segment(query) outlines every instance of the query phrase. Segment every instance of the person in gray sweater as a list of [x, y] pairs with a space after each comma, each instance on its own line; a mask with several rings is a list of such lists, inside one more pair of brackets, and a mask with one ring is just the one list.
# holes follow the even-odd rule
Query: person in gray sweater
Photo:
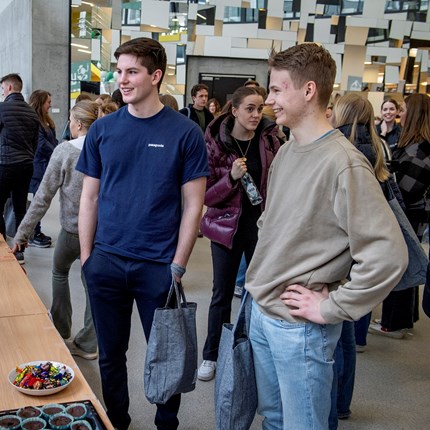
[[80, 155], [87, 132], [92, 123], [98, 118], [98, 104], [91, 101], [85, 100], [76, 104], [70, 111], [70, 129], [73, 140], [61, 142], [54, 150], [42, 180], [28, 210], [17, 231], [14, 241], [13, 253], [23, 245], [27, 246], [36, 225], [45, 214], [49, 208], [53, 198], [59, 189], [60, 195], [60, 220], [61, 228], [55, 248], [53, 260], [52, 285], [52, 291], [53, 295], [51, 313], [54, 324], [62, 337], [66, 339], [66, 343], [72, 354], [87, 359], [94, 359], [98, 357], [96, 337], [84, 279], [82, 278], [86, 294], [86, 306], [84, 320], [84, 326], [75, 337], [70, 341], [72, 321], [72, 308], [70, 296], [69, 273], [72, 264], [80, 255], [80, 248], [78, 232], [78, 219], [79, 205], [82, 188], [83, 174], [75, 170], [76, 163]]
[[370, 163], [339, 131], [332, 128], [325, 115], [336, 73], [335, 62], [326, 49], [314, 43], [295, 45], [279, 53], [273, 52], [269, 60], [270, 74], [270, 92], [265, 103], [274, 109], [277, 124], [285, 124], [290, 128], [293, 138], [279, 150], [271, 166], [265, 210], [258, 221], [259, 233], [258, 242], [247, 272], [245, 288], [253, 297], [250, 332], [258, 394], [258, 413], [264, 417], [263, 428], [274, 430], [328, 430], [333, 378], [333, 354], [341, 332], [341, 321], [359, 319], [382, 301], [401, 278], [407, 267], [408, 253], [399, 225], [384, 196]]

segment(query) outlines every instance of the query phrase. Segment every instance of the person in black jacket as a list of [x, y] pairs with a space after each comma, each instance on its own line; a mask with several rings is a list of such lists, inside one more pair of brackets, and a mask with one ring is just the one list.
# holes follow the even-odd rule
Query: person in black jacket
[[[3, 215], [6, 201], [11, 195], [15, 219], [17, 229], [26, 212], [27, 197], [29, 186], [33, 173], [33, 161], [38, 141], [39, 123], [38, 115], [25, 101], [21, 93], [23, 85], [22, 80], [18, 74], [13, 73], [0, 78], [0, 83], [5, 100], [0, 105], [0, 208], [1, 212], [0, 221], [0, 232], [6, 240], [6, 229]], [[24, 248], [14, 254], [20, 264], [24, 264]]]
[[193, 103], [182, 109], [178, 111], [183, 114], [198, 124], [204, 133], [208, 124], [215, 118], [212, 114], [206, 107], [208, 99], [208, 87], [203, 84], [197, 84], [192, 87], [191, 92]]

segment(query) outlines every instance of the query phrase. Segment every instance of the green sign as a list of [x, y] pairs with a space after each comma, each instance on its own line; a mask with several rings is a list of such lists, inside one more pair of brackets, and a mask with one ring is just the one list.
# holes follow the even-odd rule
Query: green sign
[[76, 62], [71, 64], [71, 92], [80, 91], [80, 81], [91, 81], [91, 61], [84, 61], [82, 62]]
[[91, 62], [89, 61], [85, 61], [81, 62], [71, 63], [71, 80], [74, 81], [90, 81], [91, 79]]

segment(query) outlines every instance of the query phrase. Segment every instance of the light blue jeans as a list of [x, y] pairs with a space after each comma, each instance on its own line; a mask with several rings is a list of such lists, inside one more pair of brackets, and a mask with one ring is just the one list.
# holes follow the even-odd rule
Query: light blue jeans
[[[52, 283], [52, 300], [51, 313], [54, 324], [62, 337], [66, 339], [71, 336], [72, 316], [72, 308], [69, 281], [69, 274], [71, 266], [80, 257], [80, 249], [79, 238], [77, 234], [70, 233], [61, 228], [55, 247], [53, 260]], [[84, 288], [86, 303], [84, 318], [84, 326], [74, 338], [75, 343], [86, 352], [97, 352], [97, 340], [91, 312], [86, 284], [81, 271], [81, 277]]]
[[342, 324], [328, 325], [322, 325], [311, 323], [293, 323], [268, 317], [259, 310], [258, 306], [254, 301], [252, 309], [250, 335], [253, 352], [258, 394], [258, 413], [264, 417], [263, 430], [327, 430], [331, 403], [331, 394], [333, 378], [333, 356], [341, 331]]

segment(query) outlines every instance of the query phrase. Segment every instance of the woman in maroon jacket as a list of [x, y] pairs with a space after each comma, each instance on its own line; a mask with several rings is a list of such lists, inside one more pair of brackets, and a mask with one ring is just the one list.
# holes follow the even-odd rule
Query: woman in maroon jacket
[[[210, 174], [207, 184], [205, 200], [207, 211], [203, 217], [200, 231], [211, 240], [211, 246], [213, 266], [213, 290], [208, 319], [208, 333], [203, 352], [203, 362], [198, 371], [198, 379], [205, 381], [213, 379], [215, 373], [219, 342], [223, 323], [229, 322], [231, 314], [231, 303], [233, 296], [236, 276], [243, 252], [249, 265], [256, 245], [258, 232], [257, 221], [263, 211], [269, 168], [280, 146], [277, 124], [263, 116], [264, 101], [260, 92], [253, 87], [240, 87], [234, 92], [228, 111], [214, 119], [206, 129], [205, 138], [207, 145]], [[248, 182], [250, 175], [255, 183], [262, 198], [262, 203], [252, 202], [245, 191], [243, 183], [245, 177]]]

